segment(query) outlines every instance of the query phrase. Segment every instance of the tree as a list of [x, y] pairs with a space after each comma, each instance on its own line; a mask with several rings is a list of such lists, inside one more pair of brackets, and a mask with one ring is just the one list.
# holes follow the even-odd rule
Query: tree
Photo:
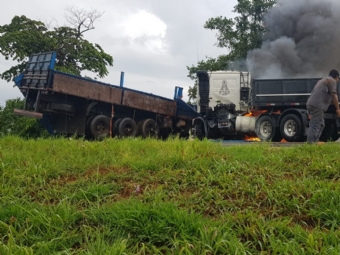
[[79, 9], [73, 6], [72, 7], [68, 7], [66, 8], [68, 13], [66, 15], [65, 13], [65, 18], [73, 27], [77, 29], [78, 35], [82, 34], [87, 31], [94, 29], [94, 22], [102, 16], [103, 14], [96, 10], [87, 11], [82, 9]]
[[81, 75], [81, 71], [88, 70], [96, 74], [101, 78], [108, 74], [107, 65], [113, 66], [113, 58], [102, 49], [100, 45], [91, 43], [84, 38], [84, 33], [94, 28], [93, 22], [102, 15], [94, 10], [88, 12], [70, 7], [67, 11], [71, 14], [65, 17], [73, 27], [63, 26], [54, 28], [50, 30], [47, 25], [39, 21], [32, 20], [24, 16], [15, 16], [12, 20], [10, 24], [0, 26], [0, 53], [7, 59], [12, 59], [18, 62], [18, 65], [12, 67], [8, 70], [0, 74], [0, 78], [10, 81], [21, 72], [23, 71], [26, 65], [27, 57], [35, 53], [57, 51], [57, 59], [55, 69], [77, 75]]
[[[49, 29], [49, 23], [47, 25], [40, 21], [31, 20], [25, 16], [15, 16], [12, 20], [10, 24], [0, 26], [0, 53], [7, 59], [15, 60], [19, 63], [12, 67], [0, 75], [1, 78], [9, 82], [25, 69], [28, 56], [37, 53], [55, 51], [57, 52], [57, 57], [55, 69], [72, 74], [79, 75], [85, 70], [91, 71], [101, 78], [108, 74], [107, 65], [113, 66], [113, 58], [102, 49], [100, 45], [91, 43], [84, 38], [84, 33], [90, 30], [94, 29], [94, 23], [102, 14], [95, 10], [87, 11], [71, 7], [67, 9], [68, 13], [65, 17], [72, 27], [64, 26]], [[43, 135], [47, 132], [42, 128], [37, 120], [24, 117], [20, 117], [13, 114], [15, 108], [23, 109], [24, 101], [20, 99], [15, 99], [6, 101], [6, 106], [0, 109], [0, 136], [12, 134], [24, 137], [38, 137]]]
[[6, 101], [5, 107], [0, 107], [0, 137], [9, 135], [13, 135], [22, 137], [27, 138], [34, 138], [41, 137], [47, 135], [47, 131], [41, 126], [39, 122], [31, 118], [18, 116], [13, 113], [14, 109], [22, 109], [24, 105], [25, 101], [22, 99], [19, 98], [15, 99], [11, 99]]
[[[263, 23], [263, 15], [275, 4], [275, 0], [238, 0], [238, 4], [234, 7], [233, 12], [240, 14], [233, 19], [220, 16], [221, 17], [211, 18], [205, 23], [204, 28], [217, 31], [217, 42], [215, 46], [228, 49], [229, 53], [215, 58], [208, 58], [197, 63], [197, 66], [186, 67], [189, 72], [188, 76], [192, 79], [196, 79], [196, 74], [197, 70], [209, 70], [211, 71], [229, 69], [245, 70], [246, 68], [244, 61], [246, 59], [248, 51], [256, 48], [260, 48], [262, 44], [262, 39], [265, 32], [265, 27]], [[197, 83], [194, 86], [189, 88], [189, 100], [195, 99], [197, 94]]]

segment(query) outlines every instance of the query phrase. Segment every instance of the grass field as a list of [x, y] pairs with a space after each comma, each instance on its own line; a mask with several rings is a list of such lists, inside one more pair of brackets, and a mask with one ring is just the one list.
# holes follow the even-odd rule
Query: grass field
[[187, 141], [175, 139], [166, 141], [146, 140], [122, 140], [114, 139], [97, 142], [61, 139], [25, 140], [13, 137], [0, 138], [0, 255], [26, 254], [198, 254], [340, 254], [340, 143], [328, 143], [321, 145], [304, 145], [293, 147], [275, 148], [266, 143], [255, 143], [249, 146], [233, 146], [223, 147], [219, 143], [206, 141]]

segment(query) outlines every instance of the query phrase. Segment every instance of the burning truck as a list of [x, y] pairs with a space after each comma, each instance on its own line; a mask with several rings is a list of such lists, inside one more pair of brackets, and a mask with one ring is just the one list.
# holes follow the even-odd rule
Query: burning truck
[[[283, 139], [290, 142], [304, 141], [309, 127], [309, 118], [306, 108], [306, 102], [316, 82], [331, 70], [340, 66], [339, 48], [340, 34], [333, 31], [338, 31], [340, 1], [334, 0], [297, 1], [293, 0], [277, 0], [275, 5], [263, 16], [262, 23], [265, 33], [263, 34], [261, 47], [249, 50], [245, 60], [239, 59], [243, 68], [245, 65], [248, 72], [230, 72], [225, 71], [213, 72], [201, 71], [197, 73], [198, 81], [198, 110], [200, 117], [194, 119], [194, 132], [200, 137], [234, 139], [242, 135], [250, 136], [255, 135], [263, 141], [279, 141]], [[334, 106], [331, 105], [325, 113], [325, 126], [321, 139], [324, 141], [335, 140], [339, 138], [339, 120], [335, 115]], [[340, 92], [338, 83], [336, 91]]]
[[[182, 100], [182, 89], [176, 86], [174, 99], [168, 99], [152, 94], [134, 90], [123, 87], [123, 76], [119, 86], [105, 83], [68, 74], [54, 70], [56, 56], [55, 52], [34, 54], [30, 57], [25, 71], [15, 79], [15, 83], [26, 98], [25, 109], [15, 109], [16, 114], [37, 118], [51, 134], [78, 135], [98, 139], [115, 136], [124, 137], [132, 137], [136, 136], [165, 138], [172, 133], [184, 137], [189, 137], [190, 133], [199, 138], [218, 139], [238, 139], [251, 136], [256, 136], [263, 141], [279, 141], [283, 139], [290, 142], [305, 141], [309, 122], [306, 106], [307, 99], [319, 78], [293, 79], [252, 79], [249, 72], [223, 71], [212, 72], [202, 71], [197, 72], [198, 84], [197, 111]], [[334, 106], [330, 106], [325, 115], [325, 127], [321, 140], [326, 141], [339, 139], [340, 120], [335, 115]]]
[[[319, 78], [269, 79], [251, 79], [250, 72], [222, 71], [209, 72], [207, 71], [200, 71], [197, 73], [198, 81], [197, 111], [201, 115], [193, 120], [193, 131], [196, 136], [200, 138], [223, 139], [236, 139], [247, 136], [256, 136], [263, 141], [280, 141], [283, 139], [289, 142], [300, 142], [306, 140], [307, 131], [309, 127], [309, 117], [306, 108], [306, 102]], [[336, 117], [334, 105], [331, 105], [325, 114], [325, 127], [320, 140], [325, 141], [337, 140], [339, 137], [340, 119]], [[340, 90], [338, 82], [337, 87], [338, 95]]]

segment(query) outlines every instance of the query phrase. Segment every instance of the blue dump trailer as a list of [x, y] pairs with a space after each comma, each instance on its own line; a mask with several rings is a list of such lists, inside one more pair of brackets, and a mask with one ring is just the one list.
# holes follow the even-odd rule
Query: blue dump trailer
[[200, 115], [193, 108], [182, 100], [182, 88], [176, 86], [173, 100], [152, 94], [123, 87], [123, 74], [120, 85], [113, 85], [54, 70], [56, 55], [55, 51], [31, 55], [23, 73], [15, 78], [15, 83], [26, 99], [25, 109], [15, 109], [13, 113], [39, 119], [50, 134], [59, 134], [69, 136], [77, 135], [89, 138], [100, 139], [107, 137], [132, 137], [136, 136], [165, 138], [172, 134], [177, 134], [182, 137], [188, 137], [192, 126], [192, 120]]

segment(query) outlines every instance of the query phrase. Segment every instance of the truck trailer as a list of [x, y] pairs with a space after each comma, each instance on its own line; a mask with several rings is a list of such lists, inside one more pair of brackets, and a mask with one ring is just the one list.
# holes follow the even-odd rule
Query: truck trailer
[[[252, 79], [249, 72], [229, 71], [197, 71], [198, 82], [197, 97], [197, 105], [195, 109], [181, 99], [183, 91], [181, 87], [175, 87], [174, 99], [170, 99], [141, 91], [131, 89], [124, 87], [124, 76], [122, 72], [120, 85], [114, 85], [54, 70], [56, 59], [56, 52], [50, 52], [30, 55], [26, 68], [22, 74], [15, 78], [15, 83], [26, 99], [24, 109], [15, 109], [14, 113], [39, 119], [50, 134], [58, 134], [70, 136], [77, 135], [89, 138], [100, 139], [107, 137], [132, 137], [136, 136], [165, 138], [172, 134], [177, 134], [181, 137], [189, 137], [190, 133], [199, 138], [218, 139], [243, 139], [249, 137], [257, 137], [263, 141], [281, 141], [296, 142], [305, 141], [309, 125], [309, 117], [306, 108], [307, 99], [319, 78], [283, 79]], [[340, 119], [336, 117], [335, 109], [332, 104], [325, 114], [325, 127], [320, 140], [325, 141], [337, 140], [339, 137]], [[340, 87], [338, 82], [337, 89], [339, 95]]]
[[39, 119], [50, 134], [57, 134], [69, 136], [77, 135], [89, 138], [100, 139], [107, 137], [132, 137], [136, 136], [149, 137], [160, 137], [164, 138], [173, 133], [183, 137], [188, 137], [192, 124], [192, 120], [199, 115], [191, 106], [182, 101], [182, 88], [176, 86], [174, 98], [170, 99], [144, 92], [123, 87], [124, 72], [121, 76], [120, 85], [113, 85], [55, 70], [56, 52], [49, 52], [30, 55], [26, 68], [22, 74], [15, 78], [15, 83], [26, 99], [24, 109], [15, 109], [14, 113], [20, 115]]
[[[250, 72], [226, 71], [216, 71], [212, 72], [204, 71], [197, 71], [198, 80], [197, 85], [197, 110], [200, 115], [193, 120], [193, 132], [198, 138], [221, 139], [238, 139], [246, 137], [257, 137], [262, 141], [279, 141], [298, 142], [305, 141], [309, 125], [309, 117], [306, 107], [306, 103], [315, 85], [321, 78], [279, 79], [251, 79]], [[340, 119], [336, 117], [335, 108], [332, 104], [325, 113], [325, 126], [320, 140], [325, 141], [337, 140], [339, 138], [340, 124]], [[337, 86], [338, 97], [340, 89], [340, 82]]]

